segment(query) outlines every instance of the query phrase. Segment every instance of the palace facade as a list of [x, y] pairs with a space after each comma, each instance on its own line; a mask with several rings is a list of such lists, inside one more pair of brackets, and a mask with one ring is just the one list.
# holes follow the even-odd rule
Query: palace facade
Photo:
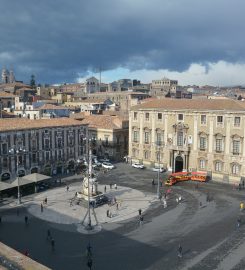
[[173, 172], [200, 170], [206, 171], [211, 175], [214, 180], [230, 183], [240, 182], [245, 176], [245, 144], [244, 140], [245, 132], [245, 103], [237, 100], [216, 100], [204, 99], [196, 100], [158, 99], [133, 107], [130, 112], [129, 123], [129, 156], [132, 162], [140, 162], [148, 166], [162, 166]]
[[73, 171], [79, 160], [83, 160], [86, 153], [86, 139], [88, 136], [88, 129], [87, 125], [73, 119], [67, 118], [43, 119], [32, 120], [20, 118], [21, 119], [0, 119], [0, 181], [3, 181], [16, 178], [17, 172], [20, 177], [31, 173], [42, 173], [48, 175], [54, 175]]

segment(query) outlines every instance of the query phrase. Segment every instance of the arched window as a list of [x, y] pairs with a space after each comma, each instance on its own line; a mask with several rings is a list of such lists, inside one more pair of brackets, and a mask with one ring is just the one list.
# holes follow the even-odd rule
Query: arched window
[[216, 161], [215, 164], [215, 171], [220, 172], [222, 171], [222, 162], [220, 161]]
[[240, 168], [239, 164], [235, 163], [234, 164], [233, 163], [231, 168], [232, 170], [232, 174], [236, 174], [235, 175], [239, 174], [240, 170]]
[[215, 151], [219, 153], [219, 152], [223, 152], [224, 150], [224, 136], [221, 134], [216, 134], [215, 137]]

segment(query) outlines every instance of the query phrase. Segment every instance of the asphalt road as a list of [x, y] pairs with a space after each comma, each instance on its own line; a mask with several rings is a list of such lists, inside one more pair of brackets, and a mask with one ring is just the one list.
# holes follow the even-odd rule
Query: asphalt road
[[[245, 215], [239, 211], [239, 202], [245, 198], [245, 191], [233, 190], [231, 186], [218, 184], [213, 182], [199, 184], [199, 188], [195, 189], [195, 183], [185, 183], [174, 186], [168, 200], [168, 206], [165, 210], [160, 202], [153, 205], [144, 214], [144, 224], [140, 227], [136, 218], [123, 221], [116, 225], [109, 224], [105, 225], [102, 231], [93, 235], [86, 235], [76, 232], [74, 225], [65, 225], [50, 223], [38, 219], [29, 215], [29, 225], [25, 227], [24, 218], [27, 209], [21, 207], [19, 217], [15, 208], [7, 209], [1, 209], [2, 222], [0, 226], [0, 241], [22, 252], [27, 249], [31, 257], [53, 269], [62, 270], [73, 269], [87, 269], [85, 252], [88, 242], [92, 245], [93, 261], [93, 269], [118, 269], [138, 270], [143, 269], [227, 269], [245, 269], [245, 255], [243, 251], [245, 247]], [[152, 177], [157, 182], [157, 173], [149, 170], [143, 170], [132, 168], [129, 164], [117, 164], [117, 168], [106, 174], [101, 174], [98, 181], [102, 184], [117, 184], [123, 186], [127, 186], [147, 193], [151, 192], [156, 194], [157, 186], [151, 185]], [[46, 238], [47, 229], [50, 229], [55, 241], [55, 251], [51, 250], [50, 242]], [[176, 255], [179, 243], [183, 248], [183, 256], [180, 260]], [[242, 216], [242, 224], [240, 228], [235, 228], [238, 215]], [[182, 203], [178, 205], [175, 199], [181, 195]], [[206, 202], [207, 193], [211, 198], [211, 202]], [[160, 174], [162, 179], [167, 176], [164, 174]], [[161, 187], [161, 191], [165, 192], [165, 187]]]

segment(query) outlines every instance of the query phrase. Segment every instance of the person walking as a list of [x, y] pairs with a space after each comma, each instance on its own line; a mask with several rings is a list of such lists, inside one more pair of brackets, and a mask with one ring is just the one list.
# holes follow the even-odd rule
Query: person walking
[[41, 202], [41, 212], [43, 212], [43, 204]]
[[48, 228], [47, 233], [46, 239], [49, 241], [51, 240], [51, 233], [49, 229]]
[[0, 225], [2, 222], [2, 217], [0, 215]]
[[55, 242], [54, 238], [51, 238], [51, 246], [53, 252], [55, 249]]
[[106, 193], [106, 186], [104, 186], [104, 193]]
[[155, 184], [154, 179], [152, 179], [152, 186], [156, 185]]
[[69, 186], [67, 185], [66, 190], [68, 193], [69, 189]]
[[140, 228], [143, 224], [143, 219], [144, 219], [142, 215], [139, 217], [139, 222]]
[[106, 212], [107, 217], [109, 217], [110, 210], [108, 208]]
[[114, 184], [114, 188], [117, 189], [117, 184]]
[[139, 209], [138, 211], [139, 215], [140, 217], [142, 213], [142, 209]]
[[110, 183], [110, 189], [112, 189], [112, 183]]
[[28, 216], [25, 216], [24, 219], [26, 227], [28, 224]]
[[237, 228], [239, 228], [241, 224], [241, 219], [242, 218], [238, 217], [237, 222]]
[[182, 248], [181, 244], [179, 244], [178, 251], [178, 257], [181, 258], [182, 258]]

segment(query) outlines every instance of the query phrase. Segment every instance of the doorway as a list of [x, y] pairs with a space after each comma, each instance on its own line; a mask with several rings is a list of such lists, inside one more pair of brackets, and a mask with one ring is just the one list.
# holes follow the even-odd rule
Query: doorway
[[175, 172], [182, 172], [183, 170], [183, 158], [181, 156], [177, 156], [175, 160]]

